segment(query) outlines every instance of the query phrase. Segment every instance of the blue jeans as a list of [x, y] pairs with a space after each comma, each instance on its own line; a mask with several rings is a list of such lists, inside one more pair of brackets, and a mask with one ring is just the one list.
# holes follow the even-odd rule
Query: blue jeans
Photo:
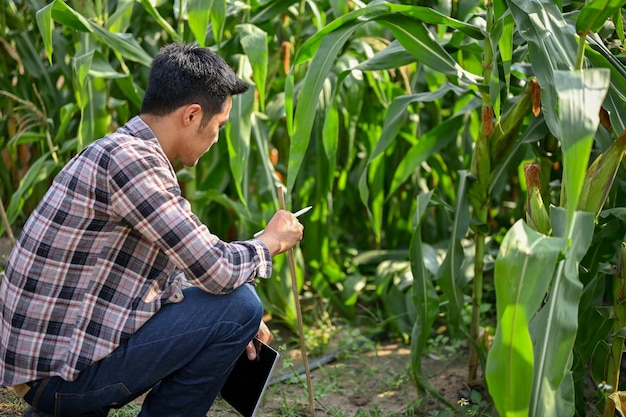
[[73, 416], [87, 413], [100, 417], [106, 416], [111, 408], [121, 407], [149, 390], [139, 416], [144, 417], [168, 416], [195, 417], [205, 416], [222, 387], [236, 360], [257, 332], [262, 318], [263, 307], [252, 285], [246, 284], [227, 295], [213, 295], [196, 288], [184, 289], [185, 298], [182, 302], [166, 305], [134, 334], [107, 357], [95, 363], [80, 373], [76, 380], [68, 381], [55, 377], [34, 381], [24, 399], [39, 411], [57, 416]]

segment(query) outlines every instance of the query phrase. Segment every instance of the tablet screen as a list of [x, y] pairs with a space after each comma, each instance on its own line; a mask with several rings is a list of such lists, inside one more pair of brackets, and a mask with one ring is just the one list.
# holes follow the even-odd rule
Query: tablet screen
[[249, 361], [245, 350], [238, 359], [221, 391], [221, 396], [225, 400], [237, 411], [245, 417], [250, 417], [254, 416], [258, 409], [265, 391], [269, 383], [271, 374], [278, 361], [280, 355], [276, 350], [266, 344], [255, 338], [254, 342], [261, 345], [261, 349], [255, 361]]

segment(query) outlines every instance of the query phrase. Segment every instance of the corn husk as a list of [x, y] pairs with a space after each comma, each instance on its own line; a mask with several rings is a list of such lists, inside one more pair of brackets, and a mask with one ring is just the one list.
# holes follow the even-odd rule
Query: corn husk
[[527, 187], [526, 221], [530, 227], [537, 231], [546, 235], [551, 235], [551, 227], [549, 215], [542, 199], [540, 185], [541, 184], [539, 175], [540, 169], [540, 165], [533, 163], [525, 164], [524, 171]]
[[590, 212], [598, 215], [604, 205], [621, 163], [626, 146], [626, 129], [605, 152], [596, 158], [589, 168], [587, 169], [580, 197], [578, 201], [578, 210]]

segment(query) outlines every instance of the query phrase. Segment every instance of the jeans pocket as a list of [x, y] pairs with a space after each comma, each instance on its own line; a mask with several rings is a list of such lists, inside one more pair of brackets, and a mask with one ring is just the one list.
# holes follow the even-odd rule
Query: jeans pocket
[[55, 415], [59, 416], [68, 415], [78, 415], [96, 410], [114, 408], [121, 406], [120, 401], [128, 398], [131, 394], [130, 390], [122, 383], [116, 383], [99, 389], [78, 394], [59, 392], [55, 393]]

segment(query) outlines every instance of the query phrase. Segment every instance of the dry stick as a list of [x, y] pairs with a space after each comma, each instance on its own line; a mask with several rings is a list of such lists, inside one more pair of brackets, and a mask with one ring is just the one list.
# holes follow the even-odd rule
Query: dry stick
[[[302, 314], [300, 304], [298, 288], [296, 276], [295, 261], [293, 248], [288, 250], [288, 256], [292, 283], [292, 287], [296, 308], [296, 312], [299, 332], [301, 353], [305, 370], [306, 376], [309, 400], [309, 409], [311, 417], [315, 416], [314, 404], [311, 377], [307, 354], [306, 350], [303, 325]], [[285, 209], [284, 192], [283, 186], [279, 183], [278, 188], [278, 193], [281, 209]]]
[[9, 223], [3, 204], [1, 197], [0, 199], [0, 215], [2, 218], [3, 223], [7, 232], [7, 234], [12, 244], [15, 245], [16, 241]]

